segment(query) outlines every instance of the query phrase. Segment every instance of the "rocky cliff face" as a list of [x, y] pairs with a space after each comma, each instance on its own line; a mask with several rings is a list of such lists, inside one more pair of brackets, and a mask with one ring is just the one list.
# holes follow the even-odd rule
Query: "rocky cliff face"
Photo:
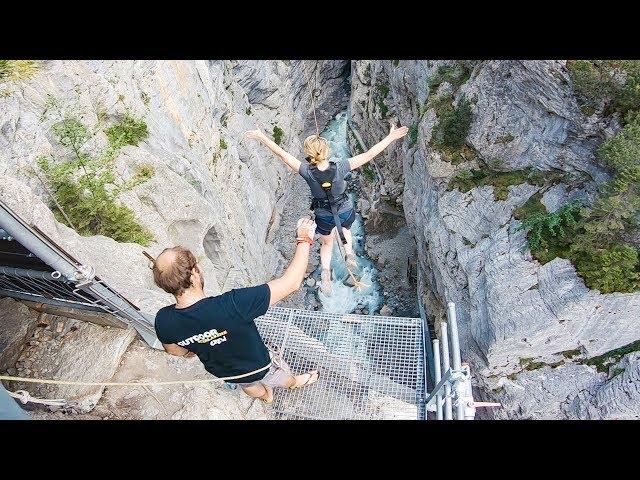
[[[620, 376], [608, 375], [581, 363], [640, 340], [640, 294], [604, 294], [587, 288], [570, 261], [558, 258], [542, 265], [532, 257], [526, 245], [526, 235], [513, 213], [536, 193], [550, 212], [575, 197], [592, 198], [595, 186], [609, 178], [595, 160], [596, 147], [620, 128], [616, 121], [594, 114], [588, 117], [579, 109], [565, 62], [559, 61], [372, 61], [353, 61], [351, 113], [355, 125], [369, 147], [387, 133], [389, 119], [412, 127], [404, 142], [376, 160], [374, 175], [361, 179], [375, 218], [396, 205], [402, 205], [417, 242], [419, 268], [422, 280], [421, 294], [437, 323], [442, 317], [444, 299], [456, 302], [464, 357], [473, 364], [480, 396], [503, 402], [505, 408], [491, 412], [498, 418], [636, 418], [640, 413], [636, 383], [631, 395]], [[485, 185], [463, 192], [448, 185], [463, 170], [489, 163], [498, 174], [538, 169], [559, 180], [534, 185], [522, 178], [502, 187]], [[445, 116], [448, 102], [455, 109], [468, 102], [472, 124], [456, 153], [438, 147], [438, 124]], [[636, 354], [628, 354], [613, 371], [632, 377], [638, 361]], [[597, 402], [617, 407], [596, 409]], [[447, 128], [456, 129], [453, 121]]]
[[271, 278], [281, 267], [289, 244], [280, 244], [279, 237], [283, 207], [291, 198], [292, 173], [258, 143], [243, 139], [243, 131], [259, 127], [269, 134], [274, 132], [288, 151], [301, 151], [301, 138], [315, 130], [310, 101], [312, 79], [317, 75], [320, 129], [346, 105], [349, 63], [341, 61], [49, 61], [41, 63], [35, 75], [25, 81], [0, 83], [0, 193], [4, 201], [27, 220], [38, 224], [44, 231], [81, 260], [97, 267], [98, 273], [150, 313], [171, 299], [154, 287], [140, 245], [119, 243], [103, 236], [82, 237], [53, 219], [49, 196], [34, 168], [40, 155], [60, 154], [62, 149], [51, 131], [55, 120], [46, 116], [53, 103], [97, 132], [86, 148], [89, 154], [106, 146], [108, 137], [98, 127], [106, 120], [122, 117], [126, 112], [147, 124], [148, 136], [141, 144], [123, 146], [115, 160], [116, 175], [126, 181], [142, 166], [154, 172], [150, 179], [121, 194], [118, 200], [132, 209], [137, 221], [154, 236], [147, 250], [154, 255], [169, 245], [181, 244], [193, 250], [203, 265], [208, 290], [213, 294], [240, 284], [254, 284]]

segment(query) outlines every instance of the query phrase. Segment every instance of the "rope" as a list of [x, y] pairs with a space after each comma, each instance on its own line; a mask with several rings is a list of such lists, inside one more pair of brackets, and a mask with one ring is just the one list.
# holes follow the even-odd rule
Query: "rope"
[[172, 385], [183, 384], [185, 385], [206, 383], [232, 380], [247, 377], [265, 370], [271, 367], [271, 363], [264, 367], [245, 374], [226, 377], [216, 377], [205, 379], [179, 380], [171, 381], [141, 382], [90, 382], [65, 380], [61, 380], [21, 377], [0, 375], [0, 380], [15, 381], [30, 383], [65, 385], [86, 386], [133, 386]]
[[311, 97], [312, 109], [316, 128], [317, 136], [318, 137], [320, 136], [319, 127], [316, 114], [315, 100], [315, 96], [317, 91], [316, 87], [317, 85], [317, 75], [318, 67], [316, 63], [316, 67], [314, 70], [314, 80], [313, 89], [311, 93]]
[[15, 392], [6, 391], [10, 396], [18, 400], [23, 404], [25, 404], [29, 402], [34, 403], [38, 403], [46, 405], [59, 406], [65, 406], [67, 403], [67, 401], [63, 399], [41, 399], [31, 396], [30, 393], [24, 390], [19, 390]]
[[338, 237], [337, 228], [334, 233], [334, 237], [339, 247], [340, 252], [344, 262], [345, 262], [345, 266], [349, 275], [354, 283], [355, 288], [359, 291], [363, 290], [365, 288], [371, 286], [357, 279], [351, 270], [346, 260], [346, 251], [343, 246], [340, 239]]

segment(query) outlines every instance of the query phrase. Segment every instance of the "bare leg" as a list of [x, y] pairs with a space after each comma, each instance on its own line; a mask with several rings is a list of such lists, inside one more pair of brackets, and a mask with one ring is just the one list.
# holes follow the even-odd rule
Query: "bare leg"
[[330, 270], [331, 260], [333, 245], [333, 234], [327, 235], [320, 235], [321, 244], [320, 251], [321, 264], [323, 270]]
[[319, 372], [316, 370], [312, 370], [303, 374], [295, 376], [291, 375], [287, 375], [287, 377], [282, 383], [277, 384], [283, 388], [298, 388], [304, 386], [309, 386], [317, 381], [319, 377]]
[[273, 392], [272, 388], [262, 384], [263, 383], [257, 383], [250, 386], [242, 387], [243, 391], [249, 396], [253, 398], [257, 398], [262, 400], [266, 403], [272, 403], [273, 399]]
[[343, 232], [345, 239], [347, 242], [345, 245], [346, 256], [346, 260], [349, 267], [356, 267], [355, 257], [353, 249], [353, 238], [351, 233], [349, 229], [343, 228]]
[[322, 270], [320, 288], [323, 294], [328, 296], [332, 294], [331, 273], [331, 260], [333, 245], [333, 235], [321, 235], [320, 238], [321, 242], [320, 253]]

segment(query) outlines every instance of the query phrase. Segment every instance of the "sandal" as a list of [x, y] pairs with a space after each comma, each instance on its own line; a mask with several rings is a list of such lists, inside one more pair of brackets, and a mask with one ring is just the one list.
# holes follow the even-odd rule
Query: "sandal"
[[[290, 387], [290, 389], [298, 389], [307, 386], [309, 386], [315, 383], [319, 380], [320, 376], [320, 372], [317, 370], [313, 370], [309, 372], [307, 372], [303, 375], [309, 375], [309, 377], [304, 383]], [[316, 375], [315, 381], [311, 381], [311, 378], [312, 380], [314, 372]]]
[[273, 388], [263, 384], [264, 387], [267, 393], [266, 396], [268, 398], [258, 397], [263, 403], [268, 404], [272, 404], [274, 400], [274, 395]]

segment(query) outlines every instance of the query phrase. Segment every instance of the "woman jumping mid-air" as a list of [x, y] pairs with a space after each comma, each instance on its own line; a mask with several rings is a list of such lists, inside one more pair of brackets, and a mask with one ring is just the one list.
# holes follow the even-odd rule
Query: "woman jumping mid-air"
[[327, 297], [332, 291], [330, 266], [333, 246], [333, 232], [336, 226], [331, 206], [331, 202], [339, 218], [345, 241], [346, 261], [349, 268], [354, 268], [356, 264], [350, 228], [355, 218], [355, 210], [352, 202], [345, 192], [346, 188], [345, 176], [351, 171], [365, 165], [392, 143], [406, 135], [408, 131], [406, 125], [397, 129], [392, 123], [390, 131], [385, 138], [366, 152], [350, 158], [331, 158], [328, 140], [314, 134], [304, 140], [304, 150], [307, 162], [302, 162], [284, 150], [259, 129], [247, 131], [245, 137], [257, 140], [269, 148], [274, 154], [294, 171], [300, 174], [310, 187], [313, 199], [312, 206], [314, 210], [317, 229], [321, 239], [320, 255], [322, 268], [320, 289]]

